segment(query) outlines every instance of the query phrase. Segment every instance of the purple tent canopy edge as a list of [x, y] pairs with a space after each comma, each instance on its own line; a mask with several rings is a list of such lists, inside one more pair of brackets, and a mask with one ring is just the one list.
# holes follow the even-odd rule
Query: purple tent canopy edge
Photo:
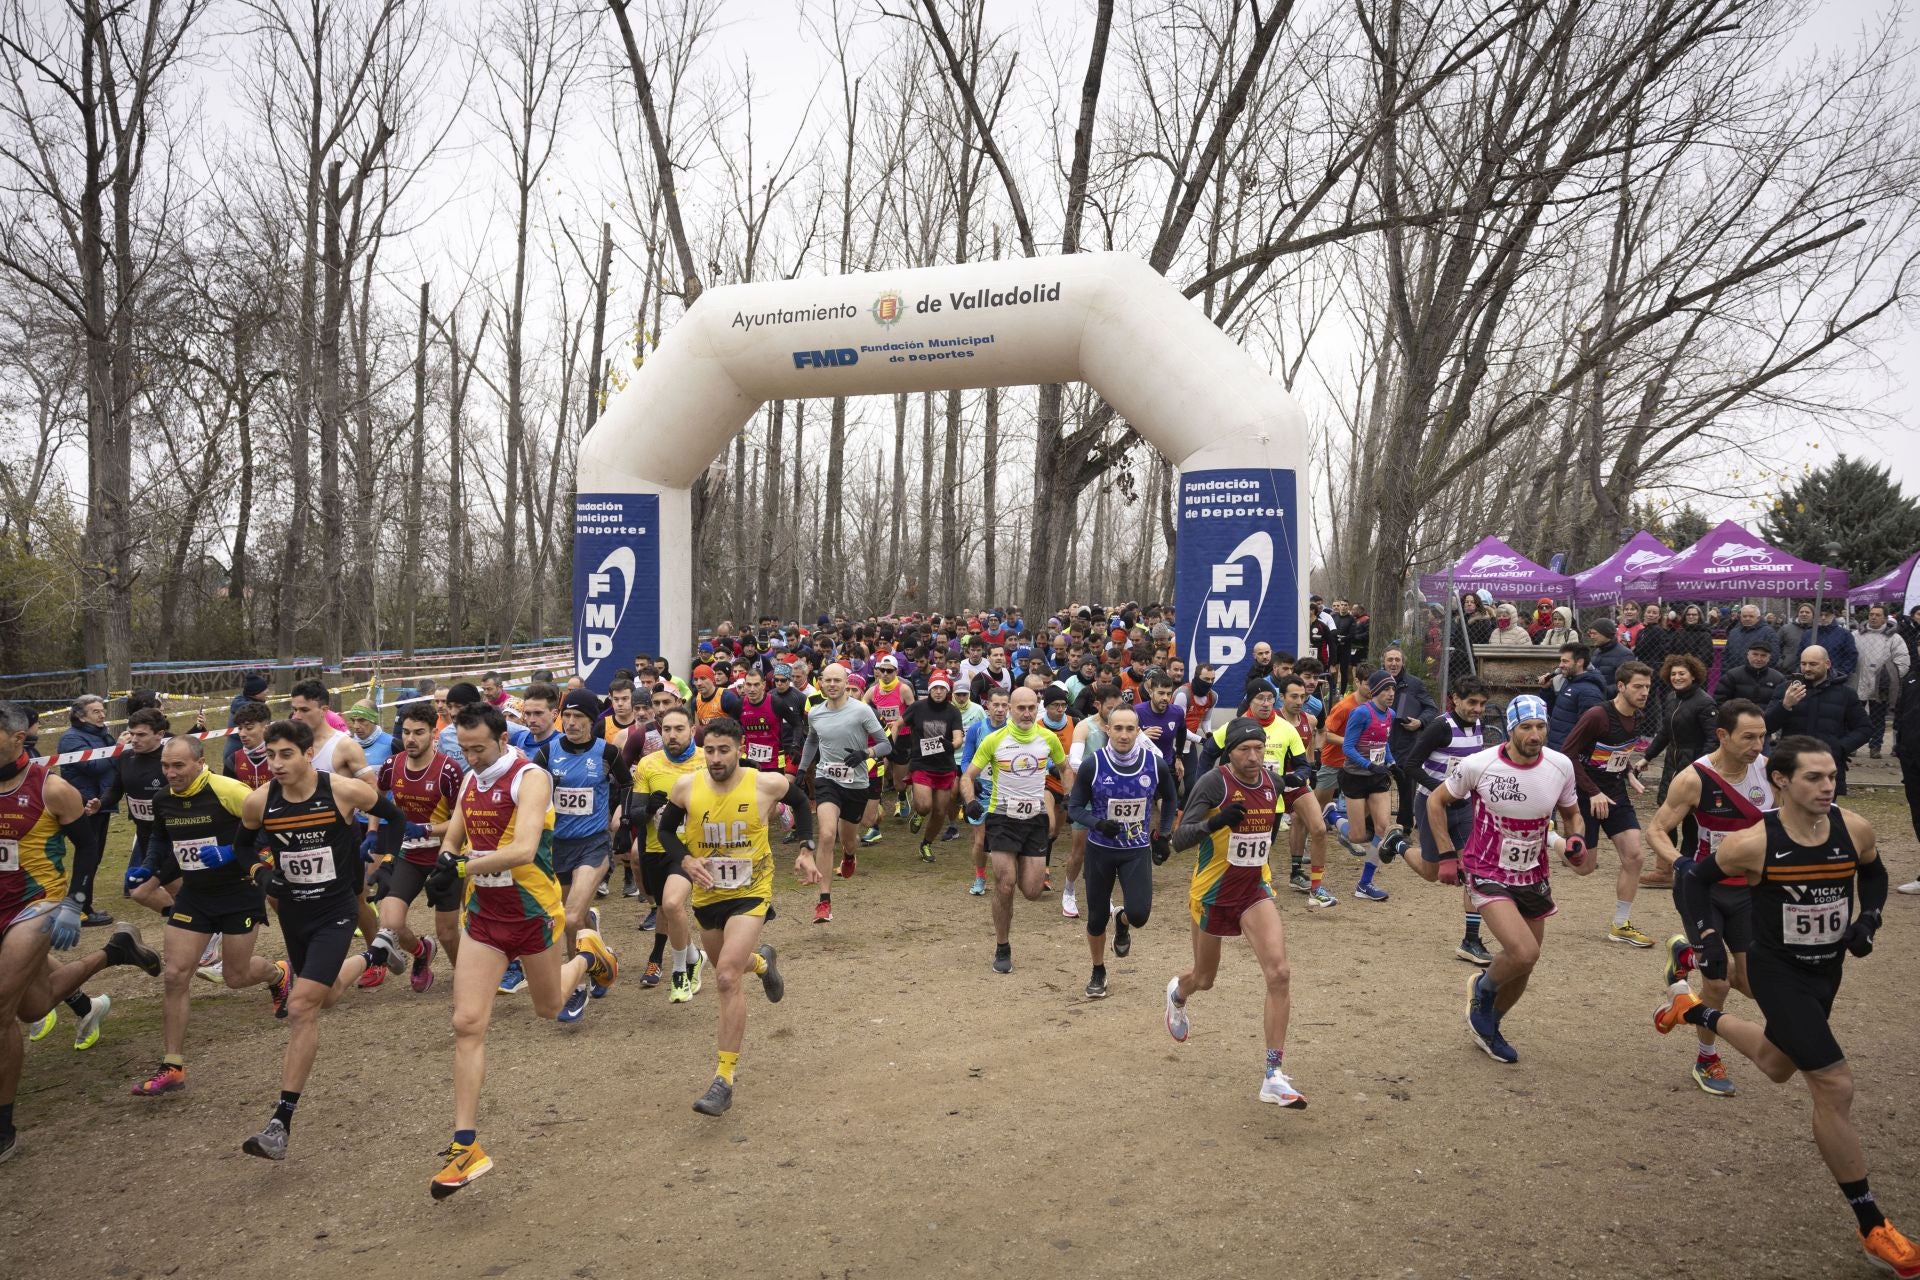
[[1767, 543], [1734, 521], [1724, 521], [1693, 545], [1651, 571], [1651, 593], [1662, 599], [1738, 599], [1750, 596], [1845, 595], [1849, 581], [1845, 571], [1807, 562]]
[[1903, 602], [1908, 594], [1909, 583], [1916, 566], [1920, 561], [1920, 553], [1915, 553], [1885, 573], [1853, 588], [1847, 594], [1848, 606], [1882, 603], [1898, 600]]
[[1581, 607], [1618, 604], [1625, 598], [1624, 583], [1634, 581], [1673, 558], [1672, 549], [1645, 530], [1641, 530], [1602, 562], [1573, 575], [1575, 603]]
[[1451, 590], [1468, 591], [1483, 590], [1510, 598], [1523, 594], [1540, 595], [1562, 598], [1571, 596], [1574, 580], [1563, 574], [1554, 573], [1520, 554], [1498, 537], [1488, 536], [1463, 556], [1452, 569], [1424, 575], [1419, 580], [1421, 592], [1426, 599], [1443, 599]]

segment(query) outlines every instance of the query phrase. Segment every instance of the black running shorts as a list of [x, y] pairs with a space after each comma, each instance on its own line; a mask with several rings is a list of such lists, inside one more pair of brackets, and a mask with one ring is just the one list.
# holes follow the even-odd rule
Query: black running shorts
[[822, 804], [833, 804], [839, 807], [840, 821], [857, 825], [863, 815], [866, 805], [878, 792], [866, 788], [854, 789], [815, 776], [813, 795], [816, 811]]
[[1614, 838], [1629, 830], [1640, 831], [1640, 824], [1637, 814], [1629, 801], [1608, 796], [1609, 810], [1606, 818], [1597, 820], [1591, 814], [1588, 796], [1580, 795], [1579, 807], [1584, 820], [1584, 837], [1589, 847], [1597, 846], [1601, 833]]
[[1830, 1029], [1829, 1016], [1842, 979], [1842, 962], [1838, 960], [1817, 967], [1801, 964], [1763, 946], [1754, 947], [1747, 955], [1747, 973], [1755, 1000], [1765, 1017], [1765, 1036], [1803, 1072], [1822, 1070], [1844, 1061], [1845, 1055]]
[[1028, 818], [1015, 818], [989, 812], [985, 819], [985, 849], [990, 852], [1005, 853], [1024, 858], [1034, 857], [1047, 858], [1050, 831], [1048, 817], [1044, 813]]
[[293, 975], [329, 986], [336, 980], [353, 944], [357, 919], [357, 904], [351, 896], [338, 896], [312, 904], [282, 904], [279, 920]]
[[437, 894], [428, 879], [433, 867], [420, 865], [397, 857], [389, 867], [388, 894], [399, 898], [410, 905], [425, 889], [428, 906], [436, 912], [454, 912], [460, 909], [461, 885], [457, 879], [443, 892]]

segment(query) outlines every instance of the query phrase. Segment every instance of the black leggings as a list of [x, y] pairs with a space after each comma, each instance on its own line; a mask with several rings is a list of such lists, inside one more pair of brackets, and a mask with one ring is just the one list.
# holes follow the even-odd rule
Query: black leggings
[[1089, 838], [1086, 847], [1084, 866], [1085, 894], [1083, 900], [1088, 935], [1103, 936], [1110, 916], [1110, 897], [1117, 878], [1122, 888], [1123, 906], [1129, 927], [1146, 925], [1151, 911], [1153, 890], [1151, 853], [1146, 848], [1122, 850], [1103, 845]]

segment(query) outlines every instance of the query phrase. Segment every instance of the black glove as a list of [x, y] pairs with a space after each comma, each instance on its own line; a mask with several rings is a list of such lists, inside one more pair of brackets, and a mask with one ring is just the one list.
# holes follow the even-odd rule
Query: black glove
[[454, 891], [466, 873], [466, 858], [451, 850], [441, 849], [432, 870], [426, 878], [426, 886], [442, 899]]
[[1156, 865], [1164, 864], [1170, 857], [1173, 852], [1170, 837], [1164, 834], [1154, 834], [1150, 841], [1152, 862]]
[[1284, 790], [1304, 790], [1310, 788], [1315, 773], [1311, 767], [1303, 765], [1283, 776], [1281, 782]]
[[1877, 910], [1864, 910], [1850, 925], [1844, 939], [1847, 950], [1855, 957], [1865, 957], [1873, 951], [1874, 935], [1881, 923], [1881, 912]]
[[850, 749], [842, 755], [841, 763], [849, 766], [864, 767], [868, 756], [867, 749]]
[[1222, 805], [1207, 821], [1205, 825], [1208, 832], [1216, 832], [1222, 829], [1236, 825], [1243, 821], [1246, 815], [1245, 805], [1236, 800]]
[[1391, 769], [1390, 765], [1383, 761], [1381, 762], [1370, 762], [1367, 767], [1368, 772], [1374, 777], [1385, 777], [1390, 775]]
[[622, 821], [617, 826], [612, 839], [612, 849], [614, 854], [624, 858], [629, 854], [632, 848], [633, 834], [631, 821]]
[[378, 865], [373, 875], [374, 891], [372, 900], [376, 902], [392, 893], [393, 859], [383, 859]]
[[255, 881], [262, 889], [266, 896], [278, 901], [283, 900], [291, 887], [275, 864], [262, 862], [256, 870], [254, 877]]
[[1124, 830], [1124, 825], [1110, 818], [1102, 818], [1095, 822], [1093, 829], [1100, 834], [1111, 839], [1121, 836]]
[[963, 811], [965, 816], [971, 821], [980, 821], [984, 814], [984, 807], [979, 799], [976, 798], [967, 802]]

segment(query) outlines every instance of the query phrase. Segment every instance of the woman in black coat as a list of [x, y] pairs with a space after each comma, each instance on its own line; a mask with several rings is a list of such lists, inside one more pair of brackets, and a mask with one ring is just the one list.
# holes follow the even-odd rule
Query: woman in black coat
[[1658, 801], [1664, 803], [1671, 780], [1685, 767], [1713, 751], [1717, 745], [1715, 726], [1717, 707], [1705, 686], [1706, 666], [1691, 653], [1674, 653], [1664, 660], [1658, 676], [1665, 721], [1648, 745], [1648, 758], [1662, 757], [1663, 771], [1657, 795]]

